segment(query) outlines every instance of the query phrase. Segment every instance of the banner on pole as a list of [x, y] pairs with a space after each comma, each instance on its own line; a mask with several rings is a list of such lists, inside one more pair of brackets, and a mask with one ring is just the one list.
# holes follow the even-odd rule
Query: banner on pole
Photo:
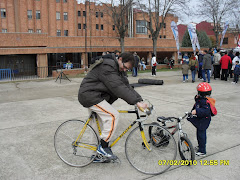
[[171, 28], [176, 42], [176, 46], [178, 51], [178, 57], [179, 55], [179, 41], [178, 28], [175, 22], [173, 20], [171, 23]]
[[224, 28], [223, 32], [222, 30], [222, 35], [220, 44], [220, 48], [222, 46], [223, 40], [226, 32], [229, 26], [229, 24], [230, 23], [226, 22]]
[[196, 31], [196, 29], [192, 24], [188, 24], [188, 30], [192, 45], [193, 51], [196, 52], [196, 45], [199, 51], [200, 49], [200, 47]]

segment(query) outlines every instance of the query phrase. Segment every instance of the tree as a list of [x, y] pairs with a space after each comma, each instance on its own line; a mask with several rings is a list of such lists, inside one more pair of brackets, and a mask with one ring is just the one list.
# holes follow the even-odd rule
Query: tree
[[206, 47], [211, 48], [212, 47], [212, 43], [209, 37], [208, 37], [206, 32], [204, 31], [202, 31], [198, 32], [197, 30], [198, 39], [199, 41], [200, 47]]
[[219, 46], [219, 34], [221, 33], [222, 29], [221, 27], [224, 22], [225, 21], [231, 16], [235, 6], [236, 7], [237, 7], [239, 2], [238, 1], [240, 0], [199, 0], [199, 3], [201, 4], [196, 4], [196, 7], [193, 9], [197, 9], [197, 11], [196, 15], [203, 17], [201, 18], [206, 18], [207, 20], [211, 20], [213, 24], [213, 30], [215, 35], [216, 41], [217, 46]]
[[235, 12], [237, 13], [234, 13], [233, 17], [230, 22], [230, 24], [231, 28], [229, 28], [229, 32], [233, 35], [236, 41], [236, 47], [238, 44], [240, 32], [240, 4], [238, 7], [238, 11]]
[[[201, 32], [196, 31], [197, 34], [200, 47], [208, 47], [208, 48], [212, 47], [212, 43], [210, 39], [207, 35], [205, 31], [199, 31]], [[182, 47], [192, 47], [191, 41], [190, 38], [188, 31], [189, 30], [186, 30], [183, 37], [182, 43]]]
[[[133, 0], [122, 0], [116, 1], [118, 2], [112, 0], [110, 5], [105, 3], [102, 3], [108, 8], [107, 13], [111, 18], [113, 24], [118, 35], [118, 39], [120, 43], [121, 48], [121, 52], [124, 52], [124, 40], [126, 36], [128, 29], [128, 20], [127, 22], [128, 16], [129, 8], [131, 8], [133, 3]], [[118, 6], [115, 6], [114, 2], [118, 4]]]
[[156, 56], [157, 41], [159, 36], [160, 29], [161, 30], [165, 25], [165, 20], [168, 14], [176, 14], [179, 12], [183, 12], [182, 9], [186, 9], [186, 2], [188, 2], [188, 0], [150, 0], [145, 4], [147, 5], [142, 5], [142, 1], [138, 0], [138, 5], [142, 12], [144, 19], [144, 20], [149, 23], [146, 23], [146, 27], [149, 31], [150, 32], [153, 43], [153, 51]]
[[189, 34], [188, 30], [186, 30], [183, 37], [182, 42], [182, 47], [192, 47], [192, 46]]

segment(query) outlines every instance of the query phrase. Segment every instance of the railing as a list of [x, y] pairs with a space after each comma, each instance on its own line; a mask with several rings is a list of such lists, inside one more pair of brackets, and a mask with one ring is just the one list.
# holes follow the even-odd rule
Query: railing
[[[53, 66], [39, 67], [35, 67], [31, 65], [25, 65], [21, 68], [19, 68], [19, 67], [15, 69], [9, 68], [1, 68], [0, 66], [0, 82], [11, 81], [31, 80], [34, 79], [44, 79], [51, 78], [54, 76], [54, 78], [56, 77], [56, 73], [54, 73], [56, 71], [57, 73], [60, 70], [68, 71], [68, 69], [64, 68], [59, 65], [60, 66]], [[71, 69], [80, 69], [80, 64], [76, 63], [73, 63]], [[55, 74], [53, 76], [53, 73]], [[69, 71], [71, 71], [70, 69]]]
[[11, 70], [10, 68], [6, 69], [0, 69], [0, 80], [4, 79], [8, 79], [11, 80], [12, 79], [12, 75]]
[[11, 68], [4, 69], [0, 69], [0, 82], [5, 81], [16, 81], [20, 80], [37, 79], [43, 79], [47, 78], [52, 77], [52, 71], [58, 69], [55, 67], [42, 67], [28, 68], [24, 67], [26, 68], [10, 69]]

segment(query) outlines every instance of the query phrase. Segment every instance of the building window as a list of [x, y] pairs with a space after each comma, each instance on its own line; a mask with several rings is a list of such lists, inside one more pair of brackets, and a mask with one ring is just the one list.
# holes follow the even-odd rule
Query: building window
[[40, 19], [40, 11], [38, 9], [36, 12], [36, 19]]
[[28, 33], [33, 33], [33, 29], [28, 29]]
[[2, 29], [2, 33], [6, 33], [7, 31], [7, 29]]
[[56, 0], [56, 3], [59, 3], [60, 1], [61, 0]]
[[81, 11], [78, 11], [78, 16], [81, 16]]
[[147, 34], [147, 21], [141, 20], [137, 20], [136, 23], [137, 28], [136, 29], [136, 33], [143, 34]]
[[86, 11], [83, 11], [83, 16], [86, 16]]
[[166, 39], [166, 35], [164, 35], [164, 39]]
[[160, 35], [160, 40], [162, 37], [162, 35]]
[[56, 19], [59, 20], [60, 20], [60, 15], [61, 17], [60, 12], [56, 12]]
[[63, 0], [64, 3], [67, 3], [67, 0]]
[[37, 33], [41, 33], [41, 29], [37, 29], [36, 31]]
[[63, 13], [64, 19], [64, 20], [68, 20], [68, 13], [66, 12]]
[[223, 44], [228, 44], [228, 37], [227, 37], [223, 39]]
[[57, 36], [61, 36], [61, 30], [57, 30]]
[[78, 27], [78, 29], [81, 29], [81, 24], [79, 22]]
[[103, 17], [103, 12], [100, 12], [101, 16], [102, 19]]
[[68, 30], [64, 30], [64, 36], [68, 36]]
[[96, 18], [98, 18], [98, 12], [96, 12]]
[[111, 26], [113, 27], [113, 31], [115, 31], [115, 25]]
[[96, 30], [99, 30], [99, 26], [100, 25], [96, 24]]
[[5, 8], [1, 8], [1, 16], [2, 18], [6, 18], [6, 9]]
[[83, 29], [86, 29], [86, 24], [83, 24]]
[[28, 10], [27, 13], [28, 19], [32, 19], [32, 10]]
[[101, 30], [103, 30], [103, 25], [101, 25]]

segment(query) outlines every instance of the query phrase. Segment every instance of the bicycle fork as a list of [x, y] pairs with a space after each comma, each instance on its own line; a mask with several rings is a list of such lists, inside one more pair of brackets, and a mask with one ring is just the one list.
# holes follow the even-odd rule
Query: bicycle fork
[[139, 126], [141, 134], [142, 139], [145, 146], [148, 150], [148, 151], [152, 151], [151, 150], [149, 143], [147, 142], [145, 134], [143, 130], [142, 125], [143, 124], [139, 123]]
[[[181, 123], [179, 121], [178, 124], [178, 130], [179, 134], [178, 132], [178, 138], [180, 146], [179, 145], [180, 151], [184, 150], [182, 148], [181, 137], [187, 137], [187, 134], [182, 131]], [[190, 145], [186, 144], [186, 141], [185, 140], [184, 143], [188, 146]]]

